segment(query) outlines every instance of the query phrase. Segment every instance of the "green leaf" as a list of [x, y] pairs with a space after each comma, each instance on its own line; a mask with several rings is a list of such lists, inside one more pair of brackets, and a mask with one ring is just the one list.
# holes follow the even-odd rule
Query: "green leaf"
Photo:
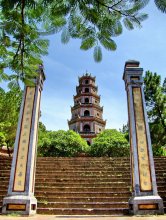
[[88, 37], [88, 38], [82, 40], [81, 44], [80, 49], [85, 50], [87, 50], [93, 47], [95, 44], [96, 39], [92, 37]]
[[141, 22], [147, 19], [148, 17], [148, 15], [144, 13], [141, 13], [137, 16], [135, 17]]
[[65, 44], [67, 44], [69, 42], [70, 38], [70, 34], [68, 30], [68, 28], [64, 27], [66, 28], [63, 28], [61, 36], [61, 42]]
[[113, 24], [110, 28], [110, 33], [112, 37], [114, 37], [119, 36], [122, 32], [123, 29], [122, 26], [121, 22], [117, 20], [114, 24], [114, 26]]
[[0, 70], [0, 82], [2, 80], [6, 81], [9, 80], [9, 76], [7, 74]]
[[18, 81], [16, 80], [12, 80], [12, 81], [8, 83], [8, 88], [12, 90], [12, 89], [20, 87], [19, 86]]
[[135, 29], [134, 28], [133, 24], [129, 18], [124, 18], [123, 22], [124, 22], [125, 27], [129, 30]]
[[102, 52], [101, 47], [97, 45], [96, 47], [95, 45], [93, 56], [94, 56], [94, 60], [97, 62], [101, 62], [102, 58]]
[[140, 0], [138, 1], [136, 0], [130, 7], [129, 9], [125, 10], [125, 14], [126, 13], [130, 15], [130, 14], [134, 14], [145, 7], [146, 7], [149, 2], [149, 0]]
[[100, 40], [100, 42], [104, 47], [105, 49], [115, 51], [117, 47], [116, 43], [111, 39], [110, 38], [106, 38], [103, 36], [101, 36], [99, 40]]

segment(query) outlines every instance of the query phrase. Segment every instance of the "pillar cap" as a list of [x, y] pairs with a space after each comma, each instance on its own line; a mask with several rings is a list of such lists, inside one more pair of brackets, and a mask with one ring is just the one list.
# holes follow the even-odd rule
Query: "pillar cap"
[[123, 76], [123, 80], [125, 80], [125, 78], [126, 70], [130, 70], [130, 71], [134, 70], [135, 72], [135, 70], [140, 71], [141, 71], [142, 73], [143, 69], [139, 67], [140, 62], [135, 60], [129, 60], [125, 62], [124, 71]]
[[129, 60], [125, 62], [125, 68], [132, 67], [139, 67], [140, 62], [135, 60]]

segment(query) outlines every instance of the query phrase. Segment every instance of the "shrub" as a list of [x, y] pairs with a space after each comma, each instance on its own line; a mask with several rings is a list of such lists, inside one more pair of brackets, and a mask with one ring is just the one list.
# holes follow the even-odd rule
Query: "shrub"
[[98, 156], [98, 157], [102, 156], [117, 157], [128, 156], [130, 155], [130, 151], [129, 144], [124, 135], [120, 132], [119, 132], [115, 129], [107, 129], [101, 133], [95, 138], [93, 139], [93, 143], [91, 147], [90, 154], [92, 156]]
[[38, 151], [38, 155], [41, 156], [55, 157], [53, 156], [62, 157], [69, 157], [76, 156], [80, 153], [82, 153], [87, 152], [89, 147], [84, 139], [82, 139], [80, 135], [75, 132], [71, 130], [66, 131], [60, 130], [56, 131], [52, 131], [44, 132], [39, 133]]

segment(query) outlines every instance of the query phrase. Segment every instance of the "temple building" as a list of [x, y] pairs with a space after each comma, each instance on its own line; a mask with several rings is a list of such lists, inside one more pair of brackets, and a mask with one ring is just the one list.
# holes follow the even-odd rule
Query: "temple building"
[[105, 129], [106, 121], [103, 120], [103, 107], [100, 106], [100, 96], [96, 93], [98, 92], [98, 88], [95, 84], [95, 77], [92, 77], [91, 74], [86, 73], [86, 74], [81, 77], [79, 77], [79, 84], [76, 88], [76, 94], [77, 95], [73, 96], [74, 101], [74, 105], [75, 106], [71, 107], [71, 112], [72, 116], [70, 121], [68, 121], [69, 129], [79, 133], [81, 137], [85, 139], [90, 146], [93, 138], [99, 133]]

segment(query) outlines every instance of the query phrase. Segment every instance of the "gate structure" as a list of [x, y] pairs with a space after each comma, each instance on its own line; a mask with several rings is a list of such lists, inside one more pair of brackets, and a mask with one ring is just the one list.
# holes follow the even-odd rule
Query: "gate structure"
[[[143, 88], [143, 79], [142, 77], [143, 69], [139, 67], [139, 61], [127, 61], [125, 65], [123, 78], [125, 82], [128, 102], [128, 109], [130, 133], [131, 159], [132, 186], [133, 196], [130, 198], [129, 203], [131, 213], [136, 214], [164, 214], [163, 206], [163, 202], [157, 191], [156, 179], [149, 129], [146, 112]], [[37, 137], [38, 123], [40, 111], [40, 100], [43, 83], [45, 76], [42, 67], [39, 69], [38, 76], [34, 80], [34, 86], [26, 86], [20, 112], [20, 116], [18, 125], [11, 170], [10, 179], [7, 196], [3, 200], [2, 214], [7, 214], [13, 212], [19, 212], [20, 214], [27, 215], [35, 214], [37, 209], [37, 201], [34, 195], [35, 172], [36, 162], [36, 149]]]
[[13, 157], [8, 190], [7, 196], [3, 199], [3, 203], [2, 214], [9, 214], [13, 212], [17, 212], [23, 215], [30, 215], [36, 213], [37, 205], [37, 201], [34, 195], [35, 172], [36, 160], [36, 148], [38, 129], [38, 125], [40, 110], [40, 103], [41, 93], [43, 85], [45, 78], [42, 65], [38, 69], [38, 76], [34, 80], [34, 86], [25, 86], [23, 98], [21, 107], [16, 137]]
[[125, 82], [128, 104], [129, 126], [130, 130], [131, 162], [132, 181], [132, 185], [133, 195], [129, 202], [131, 213], [136, 214], [164, 214], [163, 206], [163, 202], [157, 191], [156, 178], [154, 166], [153, 156], [148, 122], [147, 117], [144, 97], [143, 84], [143, 80], [142, 76], [143, 72], [143, 69], [139, 67], [139, 61], [127, 61], [125, 65], [123, 78]]

